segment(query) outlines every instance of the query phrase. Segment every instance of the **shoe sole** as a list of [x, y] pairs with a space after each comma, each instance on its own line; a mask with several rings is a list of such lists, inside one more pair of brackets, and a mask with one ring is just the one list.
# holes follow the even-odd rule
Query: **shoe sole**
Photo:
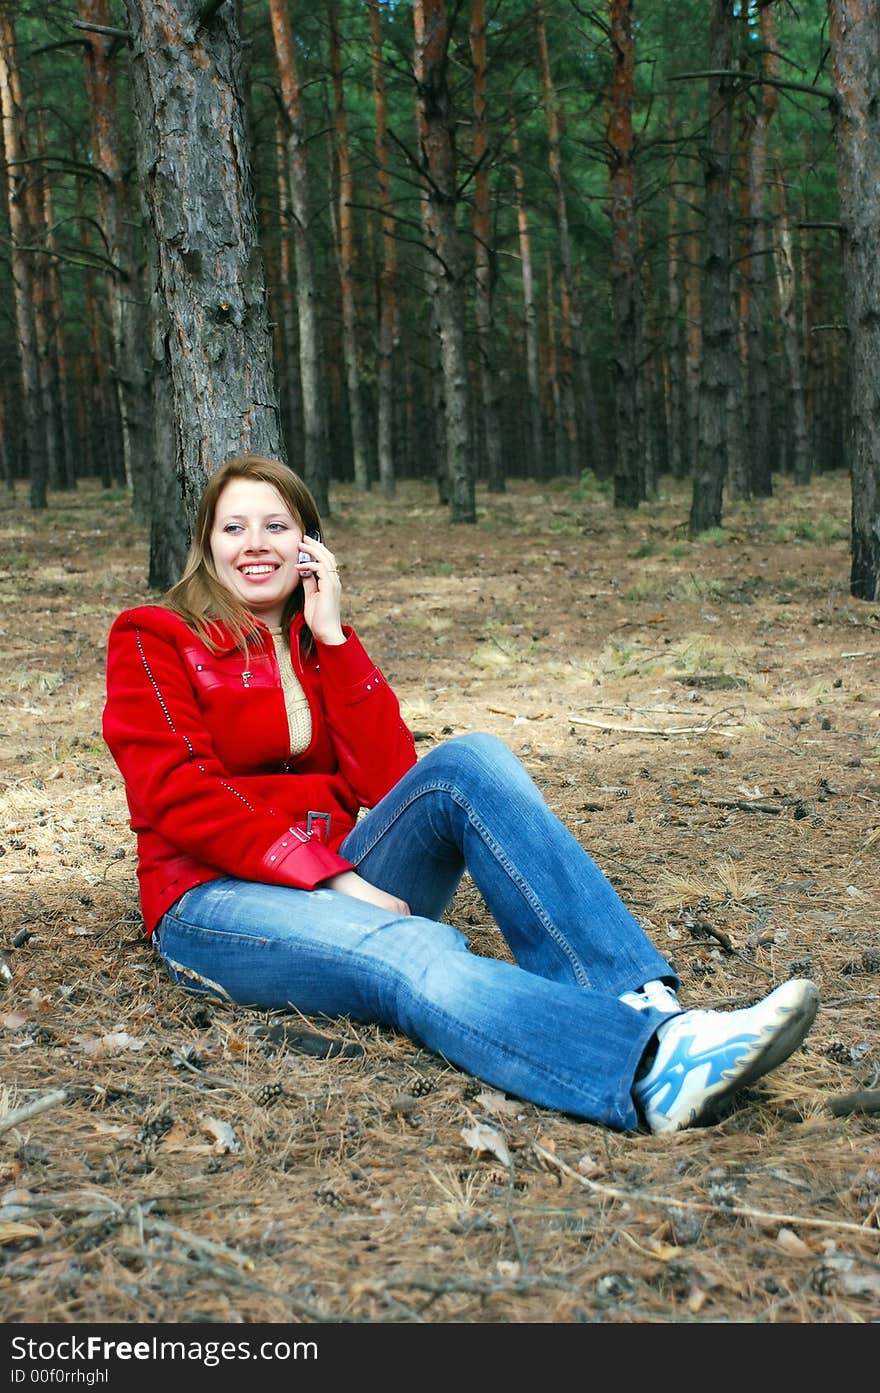
[[684, 1120], [668, 1130], [679, 1130], [711, 1122], [719, 1106], [733, 1094], [747, 1087], [786, 1060], [800, 1045], [811, 1027], [818, 1010], [818, 992], [814, 984], [805, 982], [799, 999], [786, 1009], [786, 1014], [777, 1028], [757, 1051], [743, 1062], [743, 1067], [728, 1079]]

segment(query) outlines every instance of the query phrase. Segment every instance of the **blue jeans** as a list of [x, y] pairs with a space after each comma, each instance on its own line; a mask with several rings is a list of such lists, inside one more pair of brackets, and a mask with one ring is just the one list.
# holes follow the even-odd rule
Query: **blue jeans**
[[[429, 752], [351, 832], [339, 850], [367, 881], [408, 902], [412, 916], [398, 916], [329, 888], [306, 891], [225, 877], [187, 891], [163, 917], [155, 937], [169, 973], [184, 986], [264, 1009], [292, 1008], [309, 1015], [342, 1016], [394, 1026], [481, 1080], [529, 1101], [625, 1130], [639, 1124], [630, 1092], [639, 1061], [665, 1015], [652, 1009], [637, 1011], [617, 998], [657, 977], [678, 985], [676, 976], [587, 853], [554, 815], [516, 757], [495, 736], [471, 735], [451, 740]], [[438, 920], [451, 901], [466, 867], [512, 951], [517, 965], [471, 953], [460, 931]]]

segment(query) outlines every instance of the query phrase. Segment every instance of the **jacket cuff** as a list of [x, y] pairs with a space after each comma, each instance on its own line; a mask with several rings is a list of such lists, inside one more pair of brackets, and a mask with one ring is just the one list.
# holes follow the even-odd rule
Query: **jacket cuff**
[[271, 845], [263, 856], [260, 865], [269, 882], [310, 890], [325, 880], [348, 870], [354, 869], [354, 865], [313, 838], [307, 837], [300, 829], [292, 828]]
[[347, 626], [342, 627], [347, 639], [342, 645], [323, 645], [316, 642], [322, 674], [336, 690], [345, 704], [352, 705], [388, 687], [388, 683], [381, 672], [372, 661], [355, 633]]

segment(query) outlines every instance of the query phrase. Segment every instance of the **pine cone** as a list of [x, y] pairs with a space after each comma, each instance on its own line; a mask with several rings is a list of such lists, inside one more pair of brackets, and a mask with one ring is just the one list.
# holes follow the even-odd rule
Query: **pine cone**
[[256, 1092], [254, 1096], [254, 1102], [259, 1106], [264, 1107], [268, 1107], [275, 1103], [285, 1092], [283, 1085], [277, 1082], [263, 1084]]

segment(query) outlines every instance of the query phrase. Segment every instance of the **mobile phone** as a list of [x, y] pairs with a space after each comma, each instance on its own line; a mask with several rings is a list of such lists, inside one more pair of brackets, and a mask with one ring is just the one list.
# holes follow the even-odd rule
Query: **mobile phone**
[[[316, 528], [305, 531], [304, 535], [313, 540], [320, 542], [321, 538], [320, 531]], [[306, 563], [314, 559], [308, 552], [299, 551], [298, 562], [301, 564]]]

